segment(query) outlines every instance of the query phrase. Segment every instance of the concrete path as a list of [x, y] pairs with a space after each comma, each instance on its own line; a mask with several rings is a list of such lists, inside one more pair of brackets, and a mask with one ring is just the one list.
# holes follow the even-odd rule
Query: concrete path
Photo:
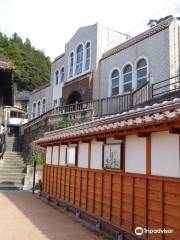
[[5, 240], [96, 240], [100, 240], [104, 237], [99, 236], [94, 232], [82, 224], [76, 221], [73, 217], [66, 214], [48, 205], [30, 193], [24, 192], [0, 192], [0, 239]]

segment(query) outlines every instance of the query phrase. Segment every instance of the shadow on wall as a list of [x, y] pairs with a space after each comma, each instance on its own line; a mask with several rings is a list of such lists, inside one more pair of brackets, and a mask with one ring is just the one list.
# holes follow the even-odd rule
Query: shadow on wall
[[[0, 194], [0, 212], [6, 214], [3, 218], [0, 233], [4, 236], [5, 230], [1, 233], [1, 229], [4, 229], [6, 224], [13, 227], [7, 229], [8, 239], [17, 239], [19, 240], [27, 238], [27, 239], [52, 240], [71, 240], [69, 239], [78, 240], [93, 240], [97, 239], [101, 240], [105, 238], [97, 235], [93, 232], [88, 229], [81, 224], [75, 221], [72, 216], [67, 215], [53, 208], [34, 196], [30, 193], [24, 192], [5, 192]], [[5, 198], [3, 202], [1, 198]], [[4, 212], [2, 208], [6, 209]], [[5, 218], [6, 222], [3, 222]], [[15, 237], [17, 234], [18, 238]]]

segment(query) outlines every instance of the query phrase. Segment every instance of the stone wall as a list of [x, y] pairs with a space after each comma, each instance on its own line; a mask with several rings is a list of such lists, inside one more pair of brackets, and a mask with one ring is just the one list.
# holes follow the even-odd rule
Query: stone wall
[[44, 136], [44, 133], [50, 131], [58, 129], [59, 127], [60, 122], [65, 121], [71, 126], [73, 125], [92, 120], [93, 116], [93, 113], [91, 109], [89, 110], [79, 111], [67, 114], [59, 114], [46, 117], [44, 119], [40, 119], [40, 121], [27, 127], [23, 126], [21, 128], [21, 133], [22, 151], [24, 159], [24, 161], [28, 164], [32, 164], [33, 162], [33, 154], [30, 144], [35, 140], [40, 138]]

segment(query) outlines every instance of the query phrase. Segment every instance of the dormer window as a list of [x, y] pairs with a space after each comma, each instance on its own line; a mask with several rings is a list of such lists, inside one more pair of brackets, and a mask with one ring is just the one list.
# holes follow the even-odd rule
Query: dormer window
[[76, 75], [82, 73], [83, 61], [83, 46], [84, 45], [80, 44], [77, 49], [76, 55], [77, 53], [76, 58]]
[[86, 50], [85, 48], [86, 53], [86, 57], [85, 66], [85, 70], [88, 70], [90, 67], [90, 43], [89, 41], [86, 45]]
[[70, 63], [69, 67], [70, 65], [69, 70], [69, 76], [70, 78], [73, 77], [73, 72], [74, 58], [74, 54], [75, 53], [71, 52], [70, 57], [70, 61], [69, 65]]

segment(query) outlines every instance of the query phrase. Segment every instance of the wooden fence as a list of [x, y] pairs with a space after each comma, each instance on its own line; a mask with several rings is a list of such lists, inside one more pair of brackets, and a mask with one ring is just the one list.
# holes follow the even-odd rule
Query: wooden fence
[[120, 172], [101, 170], [84, 169], [80, 168], [60, 166], [50, 165], [45, 165], [43, 172], [43, 191], [60, 200], [63, 200], [76, 207], [84, 210], [95, 216], [119, 227], [120, 228], [132, 233], [137, 226], [150, 229], [172, 229], [174, 233], [160, 234], [149, 234], [143, 235], [144, 238], [153, 239], [161, 239], [176, 240], [180, 239], [180, 179], [176, 178], [156, 177], [150, 177], [138, 174], [129, 174]]

